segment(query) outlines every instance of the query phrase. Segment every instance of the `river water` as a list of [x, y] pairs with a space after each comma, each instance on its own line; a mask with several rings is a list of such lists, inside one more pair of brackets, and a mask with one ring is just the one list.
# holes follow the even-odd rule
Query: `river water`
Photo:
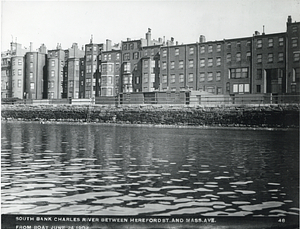
[[163, 216], [189, 215], [214, 216], [278, 216], [299, 215], [299, 135], [297, 130], [251, 130], [184, 128], [169, 128], [102, 125], [94, 124], [76, 124], [9, 122], [2, 122], [1, 127], [2, 203], [1, 210], [3, 214], [86, 214], [90, 215]]

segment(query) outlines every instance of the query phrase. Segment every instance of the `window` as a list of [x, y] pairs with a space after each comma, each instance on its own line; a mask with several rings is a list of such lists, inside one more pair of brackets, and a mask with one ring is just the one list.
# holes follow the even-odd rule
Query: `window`
[[30, 61], [33, 61], [33, 54], [30, 54]]
[[107, 88], [107, 95], [112, 95], [112, 88]]
[[237, 53], [236, 56], [236, 62], [240, 62], [241, 60], [241, 53]]
[[21, 79], [18, 79], [18, 85], [17, 83], [18, 88], [21, 88]]
[[140, 53], [137, 52], [133, 53], [133, 59], [139, 59], [139, 54]]
[[193, 77], [194, 79], [193, 74], [193, 73], [189, 73], [188, 82], [193, 82]]
[[171, 83], [175, 83], [175, 74], [172, 74], [171, 77]]
[[136, 78], [136, 84], [139, 84], [139, 79], [141, 78], [137, 77]]
[[14, 77], [15, 73], [15, 69], [12, 70], [12, 74]]
[[192, 55], [194, 54], [194, 47], [190, 47], [189, 50], [189, 54]]
[[163, 64], [162, 69], [166, 69], [166, 62], [164, 62], [163, 61], [162, 66]]
[[239, 42], [237, 42], [237, 48], [240, 48], [241, 47], [241, 43]]
[[148, 77], [149, 79], [148, 74], [149, 73], [144, 73], [143, 83], [144, 81], [144, 83], [148, 83]]
[[233, 92], [236, 93], [240, 93], [249, 92], [249, 84], [233, 84]]
[[167, 83], [167, 75], [163, 75], [162, 78], [162, 83]]
[[173, 61], [171, 61], [170, 68], [173, 69], [175, 68], [175, 62]]
[[297, 38], [293, 38], [292, 41], [292, 47], [297, 47], [298, 45], [298, 39]]
[[226, 91], [229, 92], [230, 92], [230, 83], [228, 81], [226, 84]]
[[127, 45], [125, 43], [123, 46], [123, 50], [127, 50]]
[[123, 84], [128, 84], [128, 77], [126, 76], [124, 76], [123, 80]]
[[134, 49], [134, 43], [131, 43], [130, 46], [131, 49]]
[[179, 48], [175, 48], [175, 56], [178, 56], [179, 54]]
[[261, 63], [262, 61], [262, 54], [257, 54], [257, 63]]
[[219, 66], [221, 65], [221, 57], [217, 57], [216, 60], [216, 65]]
[[217, 89], [217, 94], [222, 94], [222, 89], [223, 88], [219, 87]]
[[231, 54], [229, 52], [226, 57], [226, 59], [227, 63], [231, 62]]
[[33, 63], [30, 63], [30, 68], [33, 68]]
[[231, 49], [231, 43], [227, 43], [227, 49]]
[[200, 48], [200, 52], [203, 53], [205, 53], [205, 46], [201, 46]]
[[283, 46], [284, 44], [284, 38], [280, 37], [282, 38], [279, 38], [278, 43], [279, 41], [279, 46]]
[[113, 69], [112, 66], [113, 68], [112, 64], [108, 64], [107, 67], [108, 65], [108, 70], [106, 71], [111, 72], [112, 72]]
[[179, 82], [182, 83], [184, 82], [184, 75], [183, 74], [179, 74]]
[[220, 52], [221, 50], [221, 44], [217, 44], [217, 52]]
[[123, 55], [123, 59], [126, 60], [130, 60], [130, 53], [126, 53]]
[[273, 38], [269, 38], [268, 41], [268, 47], [273, 47]]
[[91, 85], [91, 79], [86, 79], [86, 86], [90, 87]]
[[162, 52], [162, 56], [165, 57], [167, 56], [167, 50], [165, 48]]
[[55, 77], [55, 71], [53, 69], [51, 72], [51, 77]]
[[278, 53], [278, 61], [281, 62], [283, 61], [283, 53]]
[[125, 63], [124, 66], [124, 71], [126, 72], [130, 72], [131, 68], [131, 67], [130, 63]]
[[233, 84], [233, 92], [236, 93], [238, 92], [238, 84]]
[[258, 80], [262, 79], [262, 69], [257, 69], [256, 79]]
[[12, 65], [15, 65], [15, 59], [12, 59]]
[[200, 59], [200, 67], [205, 67], [205, 59]]
[[208, 53], [212, 53], [213, 49], [213, 47], [214, 46], [210, 45], [208, 47]]
[[216, 81], [221, 81], [221, 72], [216, 72]]
[[292, 29], [292, 33], [297, 33], [297, 29], [298, 31], [297, 26], [293, 26]]
[[18, 74], [19, 76], [22, 75], [22, 70], [20, 69], [18, 69]]
[[148, 68], [149, 64], [149, 61], [148, 60], [144, 60], [144, 68]]
[[262, 48], [262, 40], [260, 39], [258, 40], [257, 41], [257, 48]]
[[179, 69], [183, 69], [183, 60], [180, 60], [179, 63]]
[[261, 93], [261, 85], [256, 85], [256, 91], [257, 93]]
[[208, 60], [208, 67], [212, 67], [213, 65], [213, 60], [214, 59], [210, 58]]
[[116, 55], [116, 59], [119, 60], [120, 58], [120, 54], [118, 52]]
[[108, 54], [108, 60], [111, 60], [111, 54]]
[[252, 42], [248, 40], [246, 43], [247, 46], [250, 47], [251, 43]]
[[204, 82], [205, 80], [205, 73], [201, 72], [203, 73], [200, 73], [199, 80], [200, 82]]
[[91, 65], [87, 65], [86, 67], [86, 71], [87, 73], [91, 73], [92, 71], [92, 66]]
[[208, 86], [210, 87], [206, 87], [206, 91], [210, 93], [215, 93], [215, 87]]
[[207, 79], [208, 83], [209, 82], [213, 81], [213, 73], [212, 72], [208, 72]]
[[35, 86], [35, 84], [36, 83], [32, 82], [30, 84], [30, 89], [33, 90], [34, 90]]
[[234, 69], [230, 69], [230, 78], [233, 79], [244, 78], [248, 78], [248, 68], [236, 68]]
[[270, 53], [268, 55], [268, 62], [273, 62], [273, 55], [274, 54]]
[[194, 63], [193, 65], [194, 61], [193, 60], [189, 60], [189, 68], [193, 68], [194, 67]]
[[300, 53], [294, 53], [294, 61], [299, 61], [300, 55]]
[[18, 65], [22, 65], [22, 59], [18, 59]]
[[248, 62], [251, 58], [251, 52], [247, 52], [246, 55]]
[[244, 92], [249, 92], [249, 84], [244, 84]]
[[33, 79], [33, 74], [34, 73], [30, 72], [30, 79]]

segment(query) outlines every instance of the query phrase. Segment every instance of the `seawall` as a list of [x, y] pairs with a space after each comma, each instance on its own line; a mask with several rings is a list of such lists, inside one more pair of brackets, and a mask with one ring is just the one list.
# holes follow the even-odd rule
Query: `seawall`
[[105, 123], [136, 124], [155, 124], [189, 126], [202, 126], [243, 127], [257, 127], [280, 128], [299, 128], [299, 117], [300, 105], [275, 105], [253, 106], [228, 106], [212, 107], [190, 106], [179, 107], [171, 106], [124, 106], [120, 107], [100, 106], [49, 105], [2, 105], [2, 120], [13, 120], [36, 121], [42, 122], [47, 121], [89, 122]]

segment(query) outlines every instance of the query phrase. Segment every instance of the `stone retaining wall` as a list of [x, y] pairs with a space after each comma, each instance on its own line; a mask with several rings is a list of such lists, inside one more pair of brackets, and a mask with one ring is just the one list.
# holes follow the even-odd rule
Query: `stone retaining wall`
[[16, 105], [12, 106], [6, 105], [2, 105], [2, 120], [11, 120], [11, 119], [35, 121], [71, 121], [88, 122], [111, 123], [146, 124], [184, 125], [199, 126], [231, 126], [254, 127], [275, 127], [280, 128], [295, 127], [299, 127], [299, 105], [284, 105], [254, 106], [239, 106], [217, 107], [181, 107], [161, 106], [157, 107], [153, 106], [118, 107], [98, 106], [46, 105], [41, 105], [37, 106], [31, 105]]

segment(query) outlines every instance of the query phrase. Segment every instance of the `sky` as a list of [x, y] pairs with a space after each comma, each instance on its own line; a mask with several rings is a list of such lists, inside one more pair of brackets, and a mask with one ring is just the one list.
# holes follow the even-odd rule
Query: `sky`
[[227, 39], [252, 36], [255, 30], [262, 33], [264, 24], [266, 34], [285, 32], [288, 14], [292, 16], [292, 21], [300, 22], [300, 0], [153, 0], [149, 1], [143, 0], [135, 1], [119, 0], [103, 1], [105, 0], [91, 1], [78, 0], [74, 1], [35, 1], [31, 0], [25, 1], [1, 0], [1, 51], [8, 50], [12, 41], [16, 41], [28, 48], [32, 41], [34, 50], [45, 44], [48, 50], [55, 49], [58, 42], [63, 49], [67, 49], [77, 42], [80, 47], [90, 42], [91, 35], [93, 35], [93, 43], [105, 43], [106, 39], [110, 39], [114, 43], [118, 43], [128, 38], [135, 39], [145, 38], [145, 34], [150, 27], [153, 39], [164, 38], [169, 41], [173, 36], [175, 41], [186, 44], [199, 41], [199, 36], [204, 35], [207, 41]]

